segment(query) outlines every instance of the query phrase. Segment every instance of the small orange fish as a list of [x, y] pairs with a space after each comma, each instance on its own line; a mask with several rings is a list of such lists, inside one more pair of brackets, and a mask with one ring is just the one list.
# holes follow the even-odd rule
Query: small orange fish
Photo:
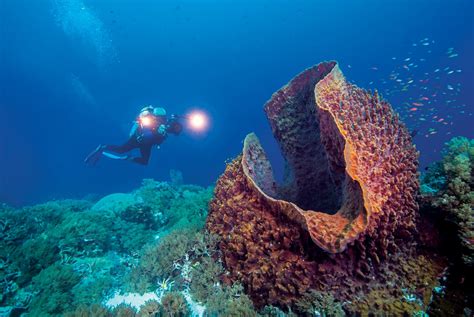
[[424, 105], [421, 103], [413, 102], [412, 105], [417, 107], [422, 106]]
[[408, 110], [411, 111], [416, 111], [419, 109], [415, 107], [412, 108]]
[[424, 96], [419, 99], [425, 101], [429, 100], [429, 98]]

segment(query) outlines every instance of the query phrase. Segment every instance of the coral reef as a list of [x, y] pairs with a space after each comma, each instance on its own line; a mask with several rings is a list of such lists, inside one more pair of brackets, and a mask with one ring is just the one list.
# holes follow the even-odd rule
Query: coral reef
[[429, 202], [432, 208], [437, 209], [442, 213], [444, 218], [455, 225], [461, 249], [462, 262], [467, 266], [474, 267], [474, 140], [461, 137], [457, 137], [448, 142], [444, 151], [444, 156], [442, 161], [432, 165], [422, 177], [422, 193]]
[[[92, 304], [103, 301], [114, 293], [114, 289], [127, 289], [126, 278], [134, 266], [139, 266], [140, 254], [144, 253], [144, 246], [155, 244], [157, 236], [164, 236], [182, 227], [190, 227], [194, 241], [190, 241], [190, 250], [178, 249], [180, 260], [189, 251], [190, 255], [207, 253], [211, 243], [202, 233], [196, 234], [202, 228], [207, 214], [207, 206], [212, 194], [212, 188], [205, 189], [198, 186], [188, 185], [179, 186], [145, 179], [143, 186], [130, 194], [116, 194], [107, 196], [95, 204], [91, 201], [77, 200], [54, 201], [38, 205], [16, 209], [4, 205], [0, 205], [0, 311], [2, 315], [11, 316], [25, 312], [35, 316], [56, 316], [63, 315], [68, 311], [74, 316], [88, 315], [103, 316], [133, 315], [131, 311], [123, 309], [112, 311], [104, 308], [103, 313], [99, 313], [99, 306]], [[173, 274], [179, 274], [174, 266]], [[185, 219], [178, 219], [181, 213]], [[170, 265], [179, 265], [178, 261]]]
[[463, 315], [470, 315], [474, 309], [472, 305], [474, 301], [474, 181], [474, 140], [463, 137], [456, 137], [449, 141], [443, 151], [443, 159], [431, 165], [421, 178], [421, 213], [423, 217], [432, 221], [439, 232], [439, 236], [436, 242], [437, 251], [446, 254], [450, 262], [440, 291], [436, 292], [429, 312], [430, 316]]
[[306, 70], [273, 95], [264, 108], [286, 162], [285, 178], [280, 185], [274, 180], [271, 166], [256, 136], [252, 133], [246, 137], [242, 154], [228, 164], [214, 189], [184, 184], [181, 171], [170, 171], [171, 183], [147, 179], [134, 192], [108, 195], [96, 202], [87, 200], [62, 200], [16, 209], [0, 203], [0, 316], [108, 316], [112, 317], [217, 316], [422, 316], [472, 315], [474, 298], [473, 245], [473, 178], [474, 140], [458, 137], [447, 143], [443, 160], [432, 165], [422, 177], [420, 196], [417, 169], [417, 152], [406, 129], [386, 101], [347, 82], [335, 62], [325, 62]]
[[[217, 183], [207, 222], [207, 230], [221, 237], [220, 248], [224, 265], [230, 272], [230, 280], [241, 282], [257, 307], [276, 305], [283, 308], [294, 307], [301, 297], [311, 291], [328, 292], [337, 300], [343, 303], [360, 299], [371, 292], [396, 289], [409, 288], [430, 291], [431, 284], [409, 283], [411, 275], [428, 276], [435, 281], [443, 266], [432, 257], [422, 264], [417, 262], [410, 272], [401, 269], [410, 258], [419, 256], [416, 249], [417, 197], [418, 187], [417, 161], [418, 155], [408, 132], [388, 103], [380, 98], [377, 93], [371, 94], [348, 83], [335, 62], [326, 62], [306, 70], [273, 95], [264, 107], [270, 124], [287, 163], [286, 178], [281, 186], [274, 180], [271, 166], [255, 135], [250, 133], [245, 140], [243, 154], [230, 163]], [[343, 306], [348, 312], [355, 313], [348, 304]], [[377, 311], [374, 306], [367, 311]], [[411, 308], [403, 313], [413, 313]]]

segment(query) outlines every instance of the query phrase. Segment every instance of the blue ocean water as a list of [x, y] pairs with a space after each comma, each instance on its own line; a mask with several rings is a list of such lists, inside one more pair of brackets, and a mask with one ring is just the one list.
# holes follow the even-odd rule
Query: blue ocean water
[[[170, 169], [182, 170], [186, 182], [204, 185], [212, 184], [223, 171], [225, 160], [240, 153], [244, 136], [252, 131], [258, 134], [274, 161], [281, 162], [262, 108], [273, 93], [305, 68], [325, 60], [338, 60], [346, 77], [361, 87], [379, 90], [406, 120], [410, 129], [418, 131], [414, 141], [421, 152], [421, 167], [438, 158], [444, 142], [457, 135], [473, 137], [474, 68], [472, 62], [474, 54], [474, 3], [469, 0], [446, 1], [408, 0], [386, 1], [205, 1], [43, 0], [1, 0], [0, 9], [0, 202], [18, 205], [60, 198], [128, 191], [138, 187], [143, 178], [168, 179]], [[162, 105], [171, 113], [183, 114], [194, 108], [205, 110], [211, 118], [210, 130], [200, 136], [187, 130], [179, 137], [171, 136], [159, 150], [154, 150], [150, 164], [145, 167], [121, 161], [103, 160], [94, 169], [83, 165], [83, 158], [100, 143], [121, 143], [125, 141], [132, 122], [141, 108], [145, 104]]]

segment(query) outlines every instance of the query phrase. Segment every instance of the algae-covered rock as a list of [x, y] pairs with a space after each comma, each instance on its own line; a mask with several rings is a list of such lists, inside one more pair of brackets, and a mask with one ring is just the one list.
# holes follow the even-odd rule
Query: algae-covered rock
[[96, 203], [92, 206], [91, 210], [94, 211], [110, 212], [112, 213], [119, 214], [126, 210], [129, 207], [140, 202], [141, 202], [136, 195], [127, 193], [115, 193], [106, 196], [101, 199]]

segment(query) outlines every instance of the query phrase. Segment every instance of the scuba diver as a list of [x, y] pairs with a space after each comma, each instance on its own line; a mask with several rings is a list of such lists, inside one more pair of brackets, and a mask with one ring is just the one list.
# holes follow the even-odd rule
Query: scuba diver
[[[182, 131], [183, 127], [176, 116], [172, 114], [168, 120], [165, 109], [160, 107], [146, 106], [141, 111], [134, 123], [130, 132], [128, 141], [121, 145], [99, 145], [92, 153], [88, 155], [84, 161], [88, 165], [93, 165], [98, 162], [102, 155], [114, 159], [125, 160], [144, 165], [148, 164], [151, 152], [153, 146], [162, 144], [169, 134], [179, 135]], [[142, 156], [138, 157], [126, 154], [134, 149], [139, 149]]]

